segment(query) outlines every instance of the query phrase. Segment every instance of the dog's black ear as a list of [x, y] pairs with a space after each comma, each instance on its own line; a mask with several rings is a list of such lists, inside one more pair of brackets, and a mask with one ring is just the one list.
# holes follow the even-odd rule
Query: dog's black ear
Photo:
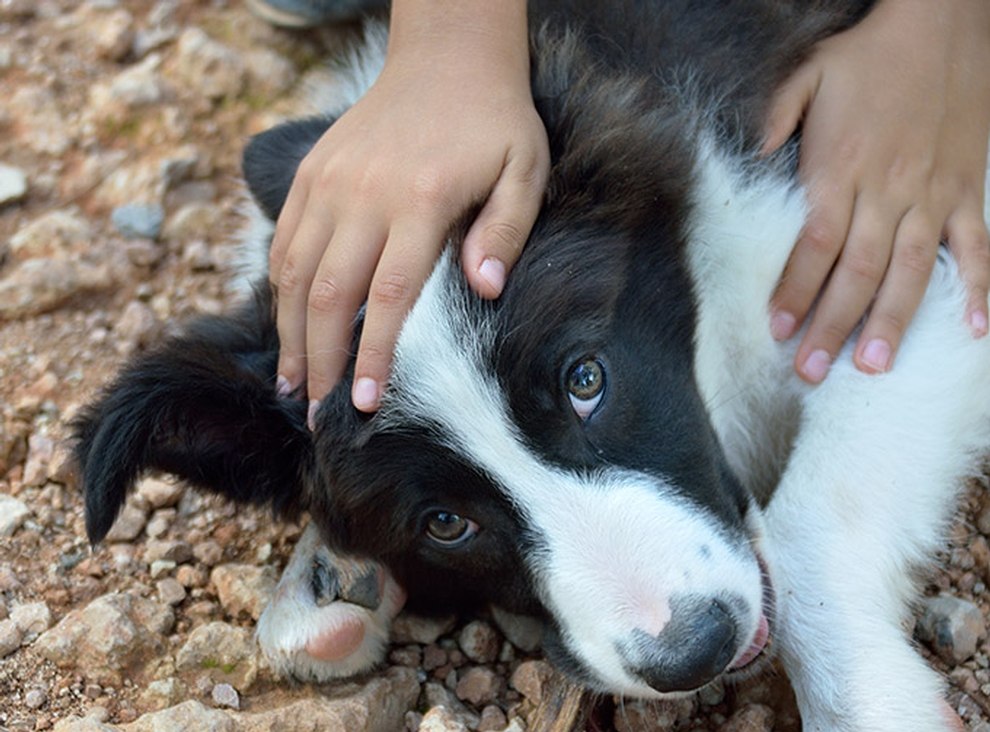
[[334, 121], [331, 117], [322, 116], [287, 122], [257, 135], [250, 140], [243, 153], [242, 168], [248, 187], [264, 213], [273, 221], [277, 220], [300, 162]]
[[102, 539], [110, 529], [130, 489], [143, 471], [154, 470], [174, 474], [195, 486], [245, 503], [271, 504], [279, 514], [291, 515], [305, 506], [306, 474], [312, 466], [312, 438], [306, 426], [306, 406], [301, 400], [277, 396], [275, 386], [278, 344], [269, 295], [260, 295], [237, 316], [205, 318], [192, 324], [185, 333], [166, 341], [161, 347], [132, 361], [105, 392], [74, 421], [74, 455], [85, 493], [87, 534], [94, 543]]

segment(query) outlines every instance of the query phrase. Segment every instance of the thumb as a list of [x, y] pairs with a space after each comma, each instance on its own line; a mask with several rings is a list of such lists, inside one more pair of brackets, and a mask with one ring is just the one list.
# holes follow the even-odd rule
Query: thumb
[[539, 154], [526, 160], [511, 157], [484, 205], [466, 235], [462, 249], [462, 265], [471, 288], [485, 299], [494, 299], [500, 296], [508, 274], [520, 255], [542, 204], [548, 173], [548, 156]]
[[764, 128], [764, 140], [760, 150], [760, 155], [769, 155], [782, 146], [793, 134], [810, 104], [818, 88], [821, 76], [818, 67], [811, 62], [806, 62], [790, 77], [782, 84], [772, 97]]

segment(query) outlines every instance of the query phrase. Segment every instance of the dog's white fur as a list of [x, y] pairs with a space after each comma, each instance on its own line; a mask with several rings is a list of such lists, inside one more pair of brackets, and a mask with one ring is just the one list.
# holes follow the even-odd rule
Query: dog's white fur
[[[941, 254], [926, 295], [899, 350], [896, 367], [888, 374], [867, 376], [854, 369], [847, 346], [822, 385], [808, 388], [793, 374], [794, 343], [778, 344], [770, 335], [768, 303], [806, 215], [803, 193], [791, 181], [733, 160], [701, 137], [689, 255], [699, 302], [696, 377], [732, 467], [756, 495], [769, 500], [762, 517], [762, 546], [776, 590], [775, 640], [798, 696], [804, 727], [808, 731], [932, 732], [945, 730], [941, 681], [912, 648], [903, 622], [915, 587], [911, 574], [940, 546], [962, 479], [973, 471], [990, 438], [990, 339], [973, 339], [963, 319], [965, 292], [953, 260]], [[615, 688], [646, 695], [651, 691], [629, 676], [608, 645], [581, 646], [587, 624], [629, 626], [612, 608], [600, 607], [586, 587], [612, 583], [677, 582], [673, 576], [652, 576], [646, 568], [615, 565], [613, 555], [629, 556], [630, 538], [604, 534], [598, 525], [574, 525], [574, 504], [595, 500], [594, 515], [677, 527], [672, 544], [644, 542], [643, 558], [715, 538], [718, 532], [684, 510], [657, 485], [643, 486], [640, 476], [617, 474], [606, 480], [622, 487], [605, 493], [540, 463], [513, 433], [500, 397], [469, 355], [453, 349], [437, 357], [437, 317], [448, 327], [452, 319], [440, 280], [450, 268], [440, 264], [401, 333], [396, 359], [416, 362], [395, 372], [421, 375], [413, 391], [423, 399], [418, 405], [386, 403], [384, 413], [441, 420], [459, 449], [499, 480], [515, 503], [549, 536], [547, 556], [539, 558], [554, 584], [542, 587], [544, 601], [574, 625], [566, 629], [586, 662]], [[340, 669], [300, 662], [294, 654], [298, 630], [315, 616], [286, 589], [259, 623], [259, 641], [282, 669], [321, 679], [338, 674]], [[750, 598], [760, 585], [754, 567], [738, 560], [730, 542], [719, 545], [713, 586], [730, 587]], [[364, 71], [381, 67], [374, 59], [361, 61], [343, 104], [354, 101], [375, 78]], [[460, 433], [462, 420], [486, 422], [482, 441]], [[463, 362], [454, 381], [430, 365]], [[375, 31], [368, 49], [372, 57], [384, 51], [384, 35]], [[473, 389], [454, 393], [472, 372]], [[536, 490], [551, 478], [559, 493]], [[664, 623], [662, 617], [635, 619], [634, 624]], [[369, 666], [374, 652], [357, 659]]]

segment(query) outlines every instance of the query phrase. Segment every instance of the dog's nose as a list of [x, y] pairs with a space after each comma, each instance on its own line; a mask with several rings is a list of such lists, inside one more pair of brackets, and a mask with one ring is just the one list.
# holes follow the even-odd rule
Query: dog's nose
[[316, 604], [321, 607], [340, 600], [361, 606], [373, 611], [380, 605], [382, 598], [383, 577], [379, 566], [371, 562], [349, 559], [351, 560], [333, 562], [330, 553], [324, 549], [314, 556], [310, 577], [310, 584]]
[[652, 636], [642, 631], [634, 631], [634, 640], [627, 656], [631, 655], [634, 660], [629, 671], [640, 677], [652, 688], [662, 693], [696, 690], [722, 673], [735, 655], [737, 629], [728, 607], [717, 598], [679, 598], [673, 606], [671, 619], [659, 634]]

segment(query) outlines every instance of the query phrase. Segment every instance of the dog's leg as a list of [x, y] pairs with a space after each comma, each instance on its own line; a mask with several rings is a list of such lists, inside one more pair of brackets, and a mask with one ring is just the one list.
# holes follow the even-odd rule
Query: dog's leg
[[954, 507], [961, 478], [975, 466], [975, 458], [987, 445], [987, 409], [990, 402], [990, 348], [971, 338], [962, 325], [963, 295], [957, 288], [956, 295], [923, 308], [892, 373], [871, 377], [856, 372], [845, 353], [824, 384], [808, 393], [799, 435], [781, 482], [766, 511], [765, 552], [777, 590], [777, 641], [796, 692], [807, 732], [947, 732], [950, 728], [939, 677], [913, 649], [904, 624], [914, 588], [911, 573], [938, 547]]
[[376, 563], [332, 553], [322, 541], [316, 528], [311, 523], [300, 539], [278, 585], [274, 598], [261, 615], [257, 628], [258, 642], [276, 673], [306, 681], [321, 681], [360, 674], [383, 661], [386, 652], [391, 622], [405, 601], [405, 594], [385, 568]]

